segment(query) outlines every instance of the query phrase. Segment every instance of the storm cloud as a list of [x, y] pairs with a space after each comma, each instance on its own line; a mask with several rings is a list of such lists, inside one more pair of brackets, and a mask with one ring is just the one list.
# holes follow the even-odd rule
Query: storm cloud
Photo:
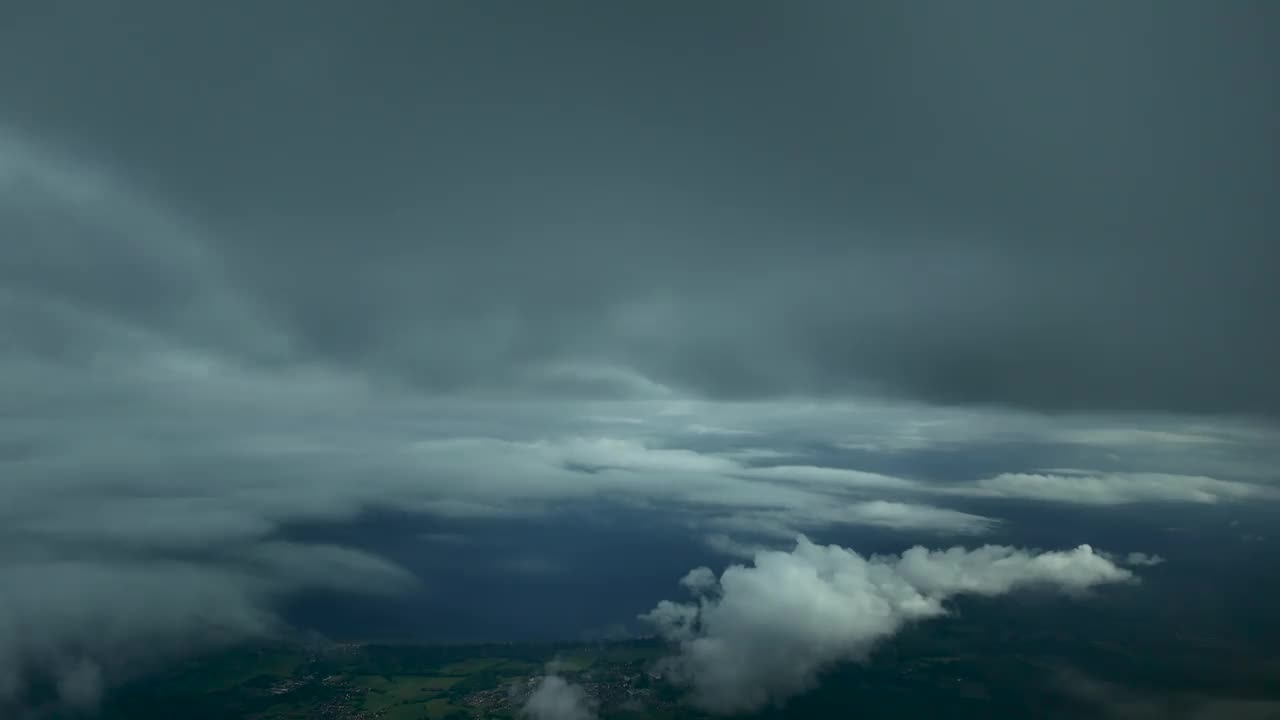
[[[1272, 6], [1174, 2], [1153, 13], [1140, 7], [902, 4], [697, 7], [666, 3], [604, 9], [576, 3], [531, 7], [392, 3], [376, 12], [340, 3], [275, 6], [141, 2], [11, 8], [0, 42], [0, 114], [7, 156], [34, 142], [107, 167], [200, 228], [208, 243], [179, 273], [169, 231], [158, 230], [165, 252], [97, 218], [72, 219], [8, 190], [3, 223], [10, 279], [61, 298], [204, 337], [222, 327], [237, 336], [268, 320], [278, 346], [220, 337], [239, 357], [340, 365], [434, 390], [630, 395], [681, 391], [715, 399], [853, 393], [1058, 410], [1280, 411], [1275, 314], [1275, 163]], [[218, 264], [257, 321], [237, 331], [231, 309], [197, 292]]]
[[159, 661], [227, 642], [285, 632], [280, 605], [315, 590], [383, 595], [430, 583], [376, 553], [300, 535], [298, 527], [339, 528], [377, 511], [456, 520], [546, 516], [591, 501], [662, 515], [727, 555], [751, 555], [797, 536], [859, 528], [937, 547], [1009, 529], [1001, 503], [1059, 503], [1102, 513], [1141, 504], [1223, 505], [1272, 499], [1280, 454], [1276, 261], [1276, 167], [1273, 5], [1165, 2], [1158, 13], [1135, 7], [859, 3], [604, 6], [594, 3], [210, 3], [140, 0], [116, 3], [9, 2], [0, 12], [0, 583], [0, 715], [48, 684], [70, 707], [91, 708], [100, 689]]

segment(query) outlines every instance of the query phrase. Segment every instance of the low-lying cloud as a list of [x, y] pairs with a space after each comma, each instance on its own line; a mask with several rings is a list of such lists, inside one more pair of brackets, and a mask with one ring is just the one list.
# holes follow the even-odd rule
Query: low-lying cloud
[[5, 580], [0, 586], [0, 710], [13, 714], [28, 703], [27, 693], [35, 685], [53, 686], [62, 705], [79, 710], [94, 710], [103, 686], [161, 661], [243, 640], [275, 634], [286, 629], [272, 609], [281, 598], [305, 590], [333, 590], [355, 593], [389, 594], [410, 588], [417, 582], [402, 570], [378, 558], [341, 547], [268, 542], [219, 548], [203, 559], [146, 557], [101, 548], [96, 554], [84, 547], [59, 553], [0, 551], [0, 568]]
[[1024, 587], [1045, 586], [1077, 594], [1097, 586], [1134, 580], [1134, 575], [1085, 544], [1071, 551], [1040, 552], [990, 545], [974, 549], [929, 550], [917, 545], [898, 556], [865, 556], [835, 545], [821, 546], [801, 536], [792, 551], [759, 550], [751, 565], [730, 565], [717, 580], [708, 568], [695, 568], [680, 582], [696, 596], [692, 602], [663, 601], [641, 618], [653, 624], [662, 636], [679, 644], [680, 652], [665, 663], [673, 678], [690, 686], [695, 703], [717, 713], [751, 711], [810, 689], [824, 669], [840, 661], [865, 660], [874, 646], [910, 622], [946, 615], [945, 600], [961, 593], [996, 597]]
[[521, 709], [521, 715], [532, 720], [593, 720], [597, 716], [595, 704], [582, 687], [556, 674], [548, 674], [540, 679]]

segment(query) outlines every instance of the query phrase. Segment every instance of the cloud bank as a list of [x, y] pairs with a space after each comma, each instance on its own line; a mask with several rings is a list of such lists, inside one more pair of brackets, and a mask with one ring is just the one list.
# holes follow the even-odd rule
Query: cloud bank
[[694, 702], [716, 713], [749, 712], [812, 688], [822, 670], [839, 661], [865, 659], [876, 643], [895, 634], [906, 623], [945, 615], [944, 600], [957, 594], [1002, 595], [1027, 586], [1046, 586], [1076, 594], [1100, 585], [1130, 581], [1135, 576], [1086, 545], [1067, 552], [1037, 552], [999, 546], [931, 551], [917, 545], [898, 556], [866, 558], [843, 547], [816, 545], [801, 535], [792, 551], [758, 551], [751, 565], [730, 565], [714, 584], [708, 568], [694, 569], [681, 583], [698, 597], [692, 602], [663, 601], [641, 618], [653, 624], [662, 636], [679, 644], [680, 652], [665, 664], [672, 676], [692, 688]]

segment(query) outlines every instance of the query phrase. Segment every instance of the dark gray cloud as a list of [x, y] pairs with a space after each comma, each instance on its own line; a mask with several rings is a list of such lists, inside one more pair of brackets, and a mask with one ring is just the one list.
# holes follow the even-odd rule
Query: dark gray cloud
[[193, 301], [193, 282], [217, 265], [256, 322], [273, 327], [279, 348], [217, 336], [255, 359], [287, 357], [353, 367], [435, 389], [632, 394], [662, 387], [727, 398], [842, 392], [901, 395], [948, 403], [998, 403], [1046, 409], [1137, 409], [1276, 413], [1280, 403], [1274, 372], [1280, 352], [1267, 327], [1280, 304], [1274, 282], [1276, 220], [1274, 8], [1266, 3], [1043, 7], [1014, 3], [841, 4], [611, 7], [583, 3], [383, 4], [376, 10], [344, 4], [132, 3], [13, 4], [0, 39], [0, 109], [8, 152], [32, 142], [106, 168], [201, 230], [201, 255], [181, 258], [9, 192], [3, 222], [13, 279], [68, 300], [174, 327], [216, 325], [217, 308]]
[[[208, 3], [6, 3], [0, 17], [0, 574], [23, 582], [0, 585], [0, 714], [37, 680], [58, 687], [67, 704], [89, 707], [100, 688], [162, 656], [279, 629], [278, 604], [308, 589], [392, 593], [413, 580], [379, 556], [290, 536], [294, 526], [343, 524], [374, 510], [485, 519], [545, 513], [564, 503], [605, 501], [663, 514], [728, 554], [752, 553], [784, 536], [856, 526], [933, 539], [994, 532], [1002, 502], [1070, 503], [1103, 512], [1128, 503], [1227, 503], [1270, 496], [1278, 447], [1273, 425], [1195, 413], [1277, 413], [1274, 238], [1273, 5], [1123, 7], [864, 3], [603, 6], [593, 3]], [[555, 566], [532, 554], [504, 570], [547, 571]]]

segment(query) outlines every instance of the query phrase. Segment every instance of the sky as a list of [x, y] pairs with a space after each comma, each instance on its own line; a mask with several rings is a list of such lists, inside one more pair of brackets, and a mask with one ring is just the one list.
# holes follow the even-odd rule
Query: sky
[[[544, 594], [604, 592], [582, 579], [650, 573], [627, 601], [597, 606], [598, 631], [666, 606], [701, 614], [674, 661], [709, 708], [743, 708], [800, 691], [825, 664], [851, 658], [958, 592], [989, 592], [904, 573], [911, 553], [946, 552], [981, 576], [1009, 556], [1026, 571], [995, 586], [1104, 584], [1120, 593], [1164, 558], [1165, 528], [1211, 516], [1237, 542], [1260, 541], [1280, 490], [1280, 358], [1278, 265], [1276, 7], [1269, 3], [780, 3], [42, 2], [17, 0], [0, 7], [0, 588], [0, 704], [23, 705], [34, 683], [53, 678], [66, 705], [91, 708], [104, 688], [156, 664], [237, 639], [271, 637], [301, 624], [286, 611], [334, 594], [382, 602], [447, 594], [442, 578], [472, 588], [537, 580]], [[705, 647], [741, 647], [804, 630], [706, 618], [786, 600], [733, 584], [773, 572], [801, 572], [839, 600], [874, 604], [905, 587], [926, 604], [892, 612], [817, 655], [795, 660], [793, 679], [750, 699], [736, 685], [770, 668], [724, 668]], [[1127, 547], [1103, 547], [1087, 530], [1137, 519]], [[678, 579], [702, 566], [711, 580], [690, 603]], [[577, 550], [606, 537], [611, 559]], [[430, 616], [421, 617], [409, 633], [432, 636]], [[1037, 531], [1062, 544], [1025, 548]]]

